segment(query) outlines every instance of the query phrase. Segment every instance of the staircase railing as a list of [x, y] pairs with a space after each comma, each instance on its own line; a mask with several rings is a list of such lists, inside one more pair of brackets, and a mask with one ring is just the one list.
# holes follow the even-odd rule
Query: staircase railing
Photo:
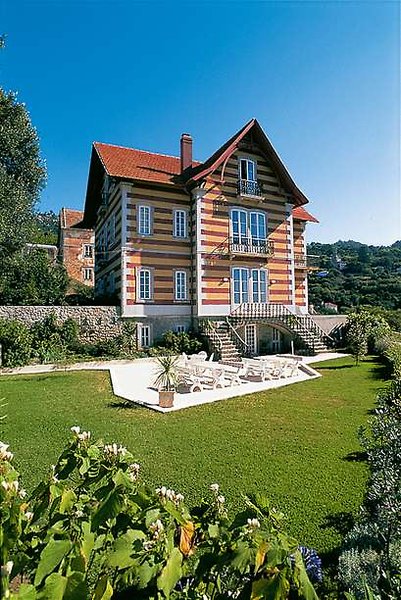
[[203, 320], [199, 323], [202, 332], [206, 335], [215, 347], [216, 351], [221, 354], [223, 343], [221, 338], [216, 330], [216, 328], [211, 320], [205, 319], [201, 319]]
[[[225, 321], [227, 324], [230, 334], [231, 338], [232, 338], [234, 343], [240, 351], [241, 355], [246, 356], [252, 356], [251, 346], [242, 338], [233, 326], [227, 317], [226, 317]], [[233, 336], [234, 336], [236, 341], [234, 341]]]
[[308, 315], [298, 316], [285, 305], [269, 303], [242, 303], [231, 314], [231, 318], [256, 319], [263, 319], [277, 320], [281, 322], [305, 341], [308, 340], [308, 345], [314, 349], [315, 341], [309, 339], [311, 334], [326, 345], [331, 345], [334, 340]]

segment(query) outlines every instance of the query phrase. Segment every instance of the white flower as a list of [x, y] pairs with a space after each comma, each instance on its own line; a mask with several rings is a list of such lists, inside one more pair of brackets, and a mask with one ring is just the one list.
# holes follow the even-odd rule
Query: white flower
[[174, 490], [166, 488], [167, 487], [163, 486], [161, 487], [156, 489], [156, 492], [159, 496], [161, 500], [168, 500], [172, 502], [177, 505], [182, 501], [184, 500], [184, 496], [181, 494], [177, 494]]
[[13, 561], [8, 561], [6, 564], [1, 566], [1, 573], [2, 577], [8, 577], [11, 573], [13, 566]]
[[217, 502], [220, 504], [224, 504], [225, 500], [225, 497], [221, 495], [217, 496]]
[[28, 521], [32, 520], [33, 516], [34, 516], [33, 512], [28, 511], [25, 513], [25, 517], [26, 517]]
[[212, 492], [217, 494], [219, 490], [219, 485], [218, 483], [214, 483], [210, 485], [210, 489]]
[[260, 528], [260, 523], [258, 519], [254, 518], [250, 519], [249, 517], [247, 520], [247, 522], [248, 526], [253, 529], [256, 528]]
[[0, 442], [0, 460], [9, 461], [11, 461], [13, 458], [13, 453], [7, 450], [9, 447], [9, 445], [5, 444], [2, 442]]
[[125, 456], [128, 452], [126, 448], [122, 447], [121, 445], [119, 446], [115, 443], [111, 444], [109, 444], [104, 446], [104, 453], [106, 457], [112, 460], [120, 456]]
[[163, 523], [162, 523], [160, 519], [157, 519], [156, 521], [150, 524], [149, 528], [152, 533], [155, 540], [159, 539], [160, 536], [164, 529]]
[[19, 492], [19, 497], [22, 499], [26, 497], [27, 495], [27, 493], [25, 489], [21, 489]]
[[74, 426], [72, 427], [71, 428], [71, 432], [72, 432], [77, 436], [79, 435], [80, 431], [80, 427], [78, 426]]
[[140, 470], [140, 465], [137, 463], [133, 463], [129, 465], [128, 470], [129, 476], [131, 480], [131, 481], [135, 481], [138, 479]]
[[55, 483], [59, 482], [59, 480], [56, 473], [56, 465], [53, 464], [52, 466], [51, 464], [52, 474], [51, 478], [53, 483]]
[[144, 541], [143, 543], [143, 547], [145, 551], [147, 551], [151, 550], [154, 544], [154, 542], [150, 541]]
[[76, 510], [75, 512], [75, 516], [78, 518], [80, 518], [84, 516], [84, 512], [81, 510]]

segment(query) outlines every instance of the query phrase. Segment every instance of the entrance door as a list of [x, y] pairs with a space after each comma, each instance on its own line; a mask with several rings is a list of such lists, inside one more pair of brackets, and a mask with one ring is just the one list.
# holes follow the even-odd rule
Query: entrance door
[[255, 356], [258, 352], [257, 343], [257, 338], [256, 325], [254, 324], [247, 324], [245, 327], [245, 341], [248, 347], [250, 352]]
[[280, 352], [281, 346], [281, 332], [277, 329], [273, 328], [272, 331], [272, 352], [275, 354], [279, 352]]

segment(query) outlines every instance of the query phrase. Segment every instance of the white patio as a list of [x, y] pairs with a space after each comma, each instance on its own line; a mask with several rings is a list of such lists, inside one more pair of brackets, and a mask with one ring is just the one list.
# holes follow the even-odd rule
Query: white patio
[[[312, 363], [341, 357], [346, 355], [337, 353], [325, 353], [312, 357], [304, 357], [300, 360], [296, 361], [290, 357], [262, 357], [262, 360], [250, 360], [240, 372], [232, 367], [222, 365], [218, 363], [201, 360], [196, 362], [201, 363], [201, 368], [189, 368], [185, 359], [181, 365], [183, 375], [188, 374], [189, 378], [188, 391], [175, 393], [174, 406], [170, 408], [162, 408], [158, 405], [159, 399], [158, 391], [153, 386], [157, 369], [157, 362], [154, 358], [144, 359], [127, 364], [110, 366], [110, 375], [114, 393], [118, 396], [153, 410], [165, 413], [204, 404], [300, 382], [320, 377], [319, 373], [309, 365]], [[286, 370], [278, 371], [273, 371], [274, 362], [278, 365], [286, 365]], [[206, 385], [197, 386], [197, 376], [200, 381], [205, 381]], [[291, 374], [290, 363], [297, 363]], [[201, 391], [189, 391], [192, 387]], [[209, 384], [212, 389], [206, 389]]]

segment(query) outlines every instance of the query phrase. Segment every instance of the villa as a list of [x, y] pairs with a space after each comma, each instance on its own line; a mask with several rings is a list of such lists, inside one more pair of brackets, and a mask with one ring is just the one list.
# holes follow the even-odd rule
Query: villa
[[172, 156], [97, 142], [93, 144], [82, 227], [95, 230], [95, 294], [117, 297], [121, 308], [121, 316], [137, 322], [138, 347], [147, 347], [166, 330], [183, 331], [193, 328], [202, 330], [208, 337], [212, 348], [222, 359], [233, 360], [242, 354], [273, 353], [288, 350], [292, 339], [296, 347], [315, 352], [327, 349], [328, 337], [308, 313], [308, 258], [306, 254], [305, 229], [308, 222], [316, 223], [317, 219], [305, 209], [308, 199], [297, 186], [257, 120], [253, 118], [204, 162], [193, 161], [191, 135], [183, 134], [180, 141], [180, 156]]

